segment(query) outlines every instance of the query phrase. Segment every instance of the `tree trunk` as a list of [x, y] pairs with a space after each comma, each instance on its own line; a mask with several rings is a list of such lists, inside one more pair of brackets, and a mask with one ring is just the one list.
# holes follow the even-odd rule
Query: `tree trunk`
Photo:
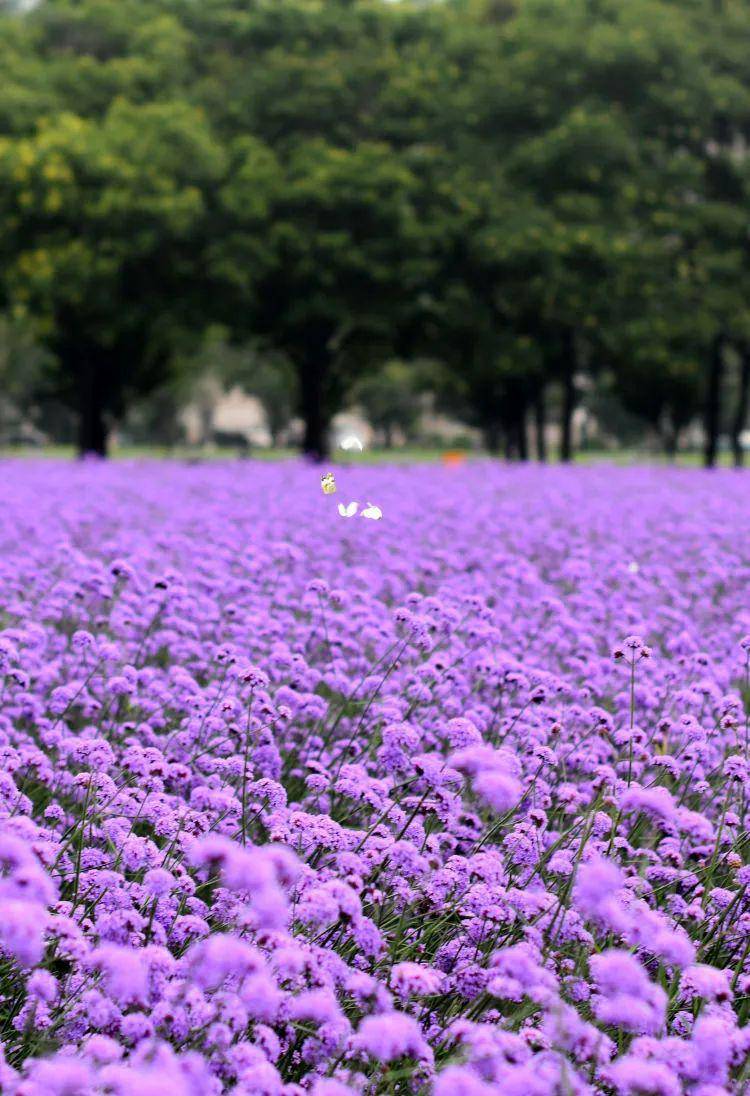
[[718, 334], [711, 343], [704, 424], [705, 432], [704, 464], [706, 468], [714, 468], [716, 461], [720, 426], [721, 404], [721, 395], [724, 366], [723, 354], [724, 342], [724, 334]]
[[564, 340], [562, 354], [562, 382], [563, 390], [560, 457], [563, 462], [570, 462], [573, 456], [572, 423], [576, 399], [574, 376], [575, 372], [575, 346], [573, 332], [567, 329], [562, 336]]
[[90, 453], [106, 457], [107, 451], [108, 431], [105, 422], [105, 406], [103, 378], [104, 363], [88, 357], [82, 363], [80, 375], [78, 417], [78, 451], [80, 457]]
[[732, 441], [733, 463], [736, 468], [742, 467], [744, 463], [744, 451], [740, 436], [744, 430], [747, 419], [748, 403], [750, 395], [750, 345], [745, 344], [740, 347], [740, 368], [739, 387], [736, 411], [732, 427]]
[[489, 423], [483, 429], [483, 438], [485, 448], [490, 455], [497, 456], [500, 451], [500, 430], [497, 423]]
[[676, 458], [678, 447], [678, 430], [670, 423], [665, 429], [663, 435], [663, 441], [665, 453], [669, 462], [674, 463]]
[[535, 434], [536, 452], [537, 458], [539, 462], [546, 462], [547, 458], [546, 433], [546, 412], [545, 391], [543, 386], [539, 387], [534, 403]]
[[391, 424], [386, 424], [383, 429], [384, 437], [384, 445], [387, 451], [393, 449], [393, 428]]
[[529, 454], [526, 407], [524, 404], [519, 410], [516, 428], [518, 443], [518, 456], [521, 461], [527, 461]]
[[325, 337], [319, 336], [309, 340], [300, 371], [300, 383], [301, 409], [305, 427], [302, 447], [304, 454], [317, 461], [322, 461], [329, 456], [328, 420], [325, 409], [324, 390], [330, 362], [330, 354]]
[[207, 448], [212, 440], [214, 409], [213, 405], [209, 406], [202, 402], [199, 407], [200, 435], [200, 445]]

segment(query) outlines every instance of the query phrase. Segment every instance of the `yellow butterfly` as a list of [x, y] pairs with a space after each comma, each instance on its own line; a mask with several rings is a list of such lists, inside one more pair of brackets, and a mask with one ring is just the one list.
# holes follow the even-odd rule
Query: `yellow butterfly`
[[334, 476], [332, 472], [326, 472], [321, 478], [321, 484], [323, 493], [329, 495], [336, 492], [336, 486]]

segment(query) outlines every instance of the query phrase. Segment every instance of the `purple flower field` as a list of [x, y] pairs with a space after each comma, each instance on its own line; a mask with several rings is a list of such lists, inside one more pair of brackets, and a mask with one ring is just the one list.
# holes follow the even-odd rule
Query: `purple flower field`
[[[747, 831], [750, 622], [750, 485], [743, 474], [672, 470], [463, 466], [339, 468], [335, 497], [322, 495], [319, 469], [296, 464], [3, 463], [0, 490], [0, 1091], [9, 1096], [160, 1096], [433, 1093], [437, 1096], [569, 1096], [582, 1093], [722, 1096], [750, 1085], [750, 838]], [[382, 507], [383, 521], [340, 518], [336, 504], [353, 499]]]

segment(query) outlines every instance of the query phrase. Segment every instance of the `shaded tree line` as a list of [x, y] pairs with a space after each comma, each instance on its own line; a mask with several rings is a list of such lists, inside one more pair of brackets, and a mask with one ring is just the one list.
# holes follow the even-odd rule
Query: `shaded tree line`
[[[748, 185], [750, 181], [750, 22], [744, 0], [446, 0], [438, 2], [363, 0], [42, 0], [31, 8], [5, 2], [0, 10], [0, 302], [7, 324], [28, 323], [47, 353], [40, 386], [76, 411], [79, 449], [106, 452], [108, 432], [138, 397], [180, 381], [209, 329], [291, 368], [307, 453], [325, 455], [331, 417], [353, 393], [365, 393], [376, 410], [384, 388], [396, 392], [408, 382], [388, 360], [435, 363], [429, 380], [440, 402], [480, 429], [490, 452], [545, 459], [551, 393], [560, 422], [562, 460], [573, 457], [572, 420], [586, 377], [649, 424], [672, 454], [690, 422], [703, 419], [706, 464], [715, 463], [720, 435], [728, 432], [738, 464], [750, 388]], [[277, 381], [243, 350], [234, 359], [235, 380], [254, 374], [274, 406], [284, 405]]]

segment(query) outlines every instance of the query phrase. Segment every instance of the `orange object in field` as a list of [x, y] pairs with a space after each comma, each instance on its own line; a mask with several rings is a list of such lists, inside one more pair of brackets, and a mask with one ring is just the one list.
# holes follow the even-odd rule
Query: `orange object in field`
[[466, 457], [464, 452], [457, 450], [447, 450], [442, 455], [442, 463], [448, 467], [457, 467], [461, 465], [465, 462]]

